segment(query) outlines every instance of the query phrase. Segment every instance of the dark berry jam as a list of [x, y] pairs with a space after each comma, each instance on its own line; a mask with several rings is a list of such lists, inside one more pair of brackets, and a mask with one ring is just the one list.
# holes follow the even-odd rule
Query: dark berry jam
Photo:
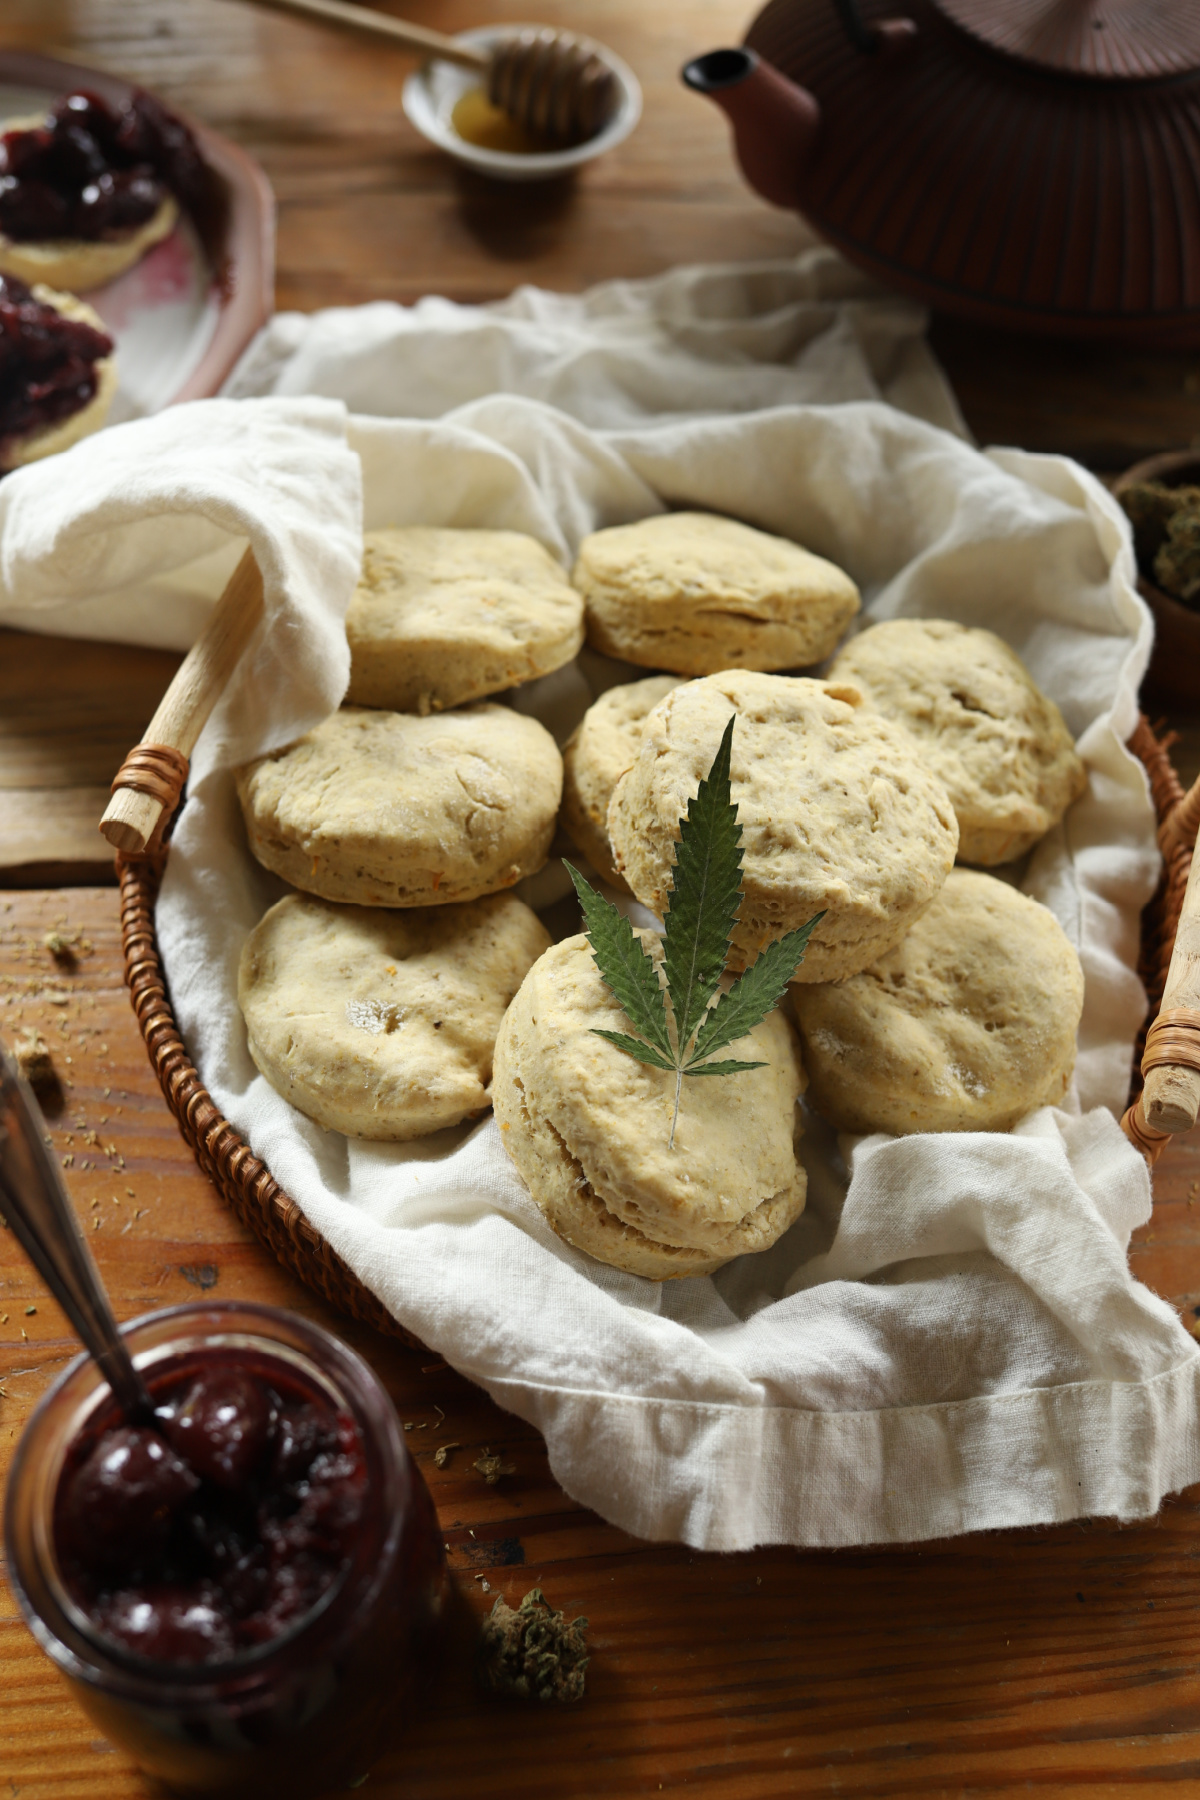
[[72, 320], [35, 298], [27, 285], [11, 276], [0, 276], [0, 470], [6, 466], [5, 449], [10, 441], [75, 414], [96, 394], [96, 362], [113, 353], [112, 338], [81, 321]]
[[57, 1493], [54, 1519], [55, 1545], [67, 1590], [98, 1631], [147, 1659], [186, 1664], [215, 1664], [283, 1637], [312, 1613], [348, 1570], [365, 1507], [367, 1471], [361, 1436], [353, 1419], [281, 1361], [250, 1368], [210, 1361], [172, 1373], [152, 1386], [156, 1428], [131, 1426], [106, 1415], [72, 1446]]
[[129, 235], [152, 218], [170, 191], [189, 212], [203, 203], [208, 174], [190, 130], [149, 95], [135, 90], [126, 104], [115, 108], [94, 92], [78, 91], [59, 99], [38, 126], [0, 134], [0, 233], [18, 242], [60, 239], [111, 240]]
[[421, 1709], [436, 1659], [445, 1594], [444, 1546], [430, 1495], [408, 1451], [390, 1398], [372, 1370], [343, 1343], [302, 1318], [245, 1302], [203, 1302], [150, 1315], [122, 1329], [151, 1393], [160, 1429], [144, 1430], [121, 1418], [96, 1363], [77, 1357], [43, 1396], [22, 1434], [10, 1467], [4, 1514], [5, 1574], [31, 1628], [96, 1728], [175, 1794], [213, 1800], [313, 1800], [357, 1784], [398, 1728]]

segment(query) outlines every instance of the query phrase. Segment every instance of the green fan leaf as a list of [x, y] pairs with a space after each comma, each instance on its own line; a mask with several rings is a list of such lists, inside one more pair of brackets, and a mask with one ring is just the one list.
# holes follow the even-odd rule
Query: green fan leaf
[[582, 907], [588, 937], [599, 972], [634, 1027], [668, 1060], [667, 1067], [677, 1067], [676, 1051], [670, 1040], [665, 998], [655, 962], [641, 944], [628, 920], [622, 915], [618, 908], [593, 889], [571, 864], [564, 864], [573, 882]]
[[804, 925], [768, 946], [725, 994], [721, 995], [703, 1022], [685, 1070], [688, 1074], [701, 1072], [693, 1068], [696, 1061], [743, 1038], [776, 1007], [805, 952], [813, 929], [824, 915], [819, 912]]
[[602, 1037], [644, 1064], [672, 1073], [676, 1073], [677, 1065], [673, 1057], [664, 1055], [659, 1050], [637, 1038], [618, 1032], [592, 1027], [592, 1034]]
[[588, 938], [600, 974], [638, 1035], [592, 1027], [593, 1032], [643, 1064], [676, 1075], [668, 1148], [673, 1148], [684, 1076], [732, 1076], [766, 1066], [761, 1061], [706, 1061], [709, 1056], [748, 1035], [777, 1005], [803, 956], [821, 913], [766, 948], [724, 994], [719, 991], [740, 902], [742, 863], [737, 809], [731, 797], [731, 759], [735, 718], [730, 718], [711, 768], [681, 821], [663, 937], [662, 967], [647, 953], [626, 917], [566, 863], [583, 911]]
[[741, 861], [737, 808], [731, 801], [730, 770], [735, 714], [729, 720], [708, 777], [702, 781], [680, 824], [669, 906], [663, 926], [664, 968], [680, 1052], [684, 1053], [720, 984], [740, 899]]
[[687, 1065], [683, 1072], [687, 1077], [711, 1075], [730, 1075], [766, 1066], [763, 1062], [758, 1061], [750, 1062], [728, 1060], [719, 1062], [699, 1065], [691, 1064]]

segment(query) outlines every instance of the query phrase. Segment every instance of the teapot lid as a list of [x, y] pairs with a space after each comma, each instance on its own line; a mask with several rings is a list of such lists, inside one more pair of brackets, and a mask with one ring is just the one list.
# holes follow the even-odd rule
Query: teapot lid
[[1200, 7], [1175, 0], [934, 0], [941, 11], [972, 36], [1010, 55], [1063, 73], [1104, 78], [1147, 78], [1185, 74], [1200, 67]]

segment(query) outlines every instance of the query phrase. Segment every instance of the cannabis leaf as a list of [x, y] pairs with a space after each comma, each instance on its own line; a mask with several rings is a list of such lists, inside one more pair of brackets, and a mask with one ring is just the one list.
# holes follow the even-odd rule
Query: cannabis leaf
[[573, 866], [566, 864], [582, 907], [586, 931], [599, 972], [639, 1036], [597, 1028], [593, 1031], [644, 1064], [676, 1073], [676, 1086], [669, 1147], [673, 1145], [684, 1076], [728, 1076], [763, 1066], [760, 1062], [704, 1060], [744, 1037], [775, 1008], [804, 953], [820, 914], [769, 945], [724, 993], [720, 989], [741, 897], [742, 863], [736, 805], [732, 802], [730, 772], [735, 717], [730, 718], [711, 768], [680, 822], [669, 909], [664, 922], [661, 965], [655, 962], [618, 908], [593, 889]]

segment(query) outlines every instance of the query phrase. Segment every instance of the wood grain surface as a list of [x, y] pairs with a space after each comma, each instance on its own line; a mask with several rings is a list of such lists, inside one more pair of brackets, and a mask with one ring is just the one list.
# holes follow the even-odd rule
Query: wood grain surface
[[[332, 1314], [241, 1228], [197, 1170], [156, 1087], [124, 990], [115, 892], [80, 888], [0, 897], [0, 1034], [40, 1030], [64, 1079], [62, 1109], [49, 1121], [66, 1180], [121, 1318], [207, 1294], [286, 1305], [341, 1332], [376, 1367], [390, 1389], [440, 1513], [458, 1600], [442, 1678], [426, 1718], [374, 1770], [366, 1791], [382, 1800], [488, 1800], [684, 1793], [724, 1800], [770, 1800], [782, 1794], [932, 1797], [1035, 1791], [1042, 1795], [1180, 1794], [1200, 1778], [1200, 1632], [1194, 1590], [1200, 1559], [1200, 1488], [1174, 1499], [1147, 1525], [1092, 1521], [1052, 1529], [979, 1535], [901, 1550], [802, 1554], [788, 1548], [719, 1557], [635, 1541], [572, 1502], [554, 1482], [541, 1438], [439, 1362]], [[150, 1787], [81, 1714], [28, 1634], [6, 1589], [0, 1589], [0, 1800], [148, 1800]], [[473, 1628], [499, 1592], [512, 1602], [537, 1584], [557, 1606], [589, 1616], [594, 1653], [586, 1699], [575, 1709], [531, 1709], [479, 1697], [470, 1675]], [[9, 1233], [0, 1230], [0, 1476], [32, 1404], [76, 1347]], [[1194, 1320], [1200, 1301], [1200, 1144], [1172, 1145], [1155, 1172], [1156, 1215], [1132, 1247], [1134, 1271]], [[473, 1465], [487, 1450], [513, 1467], [491, 1487]], [[75, 948], [71, 964], [56, 961], [43, 940], [53, 930]], [[456, 1445], [440, 1469], [433, 1458], [440, 1443]]]

